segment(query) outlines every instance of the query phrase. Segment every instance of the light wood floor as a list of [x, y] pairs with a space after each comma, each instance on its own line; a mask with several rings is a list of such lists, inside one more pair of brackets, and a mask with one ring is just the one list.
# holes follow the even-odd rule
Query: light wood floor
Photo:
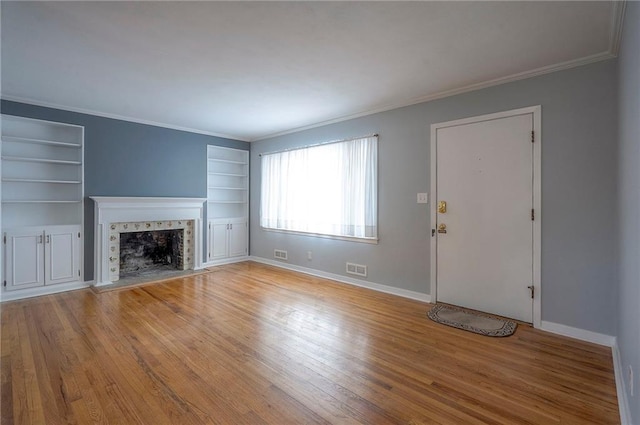
[[2, 304], [1, 367], [1, 424], [252, 424], [528, 424], [602, 424], [619, 423], [610, 349], [553, 335], [521, 325], [513, 337], [492, 339], [432, 323], [425, 315], [431, 305], [248, 262], [216, 268], [210, 273], [135, 288], [101, 293], [86, 290]]

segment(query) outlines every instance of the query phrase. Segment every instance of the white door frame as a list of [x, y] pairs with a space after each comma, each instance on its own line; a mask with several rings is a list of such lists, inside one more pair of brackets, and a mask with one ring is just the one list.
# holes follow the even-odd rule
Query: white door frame
[[[431, 188], [430, 217], [431, 229], [436, 229], [437, 217], [436, 211], [437, 197], [437, 130], [443, 128], [527, 114], [533, 114], [534, 141], [533, 146], [533, 206], [535, 213], [535, 218], [533, 222], [533, 284], [534, 288], [533, 309], [533, 327], [538, 329], [541, 325], [541, 229], [542, 220], [541, 199], [541, 144], [542, 140], [541, 129], [541, 105], [523, 108], [490, 114], [444, 122], [431, 125], [430, 150], [430, 172]], [[432, 235], [430, 247], [430, 289], [431, 301], [435, 303], [437, 299], [437, 237]]]

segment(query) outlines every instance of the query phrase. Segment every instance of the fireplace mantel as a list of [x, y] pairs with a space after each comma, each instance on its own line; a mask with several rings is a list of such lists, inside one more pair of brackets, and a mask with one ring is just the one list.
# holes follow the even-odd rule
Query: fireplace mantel
[[109, 278], [109, 227], [111, 223], [126, 222], [160, 221], [173, 220], [194, 220], [194, 269], [202, 269], [203, 205], [207, 198], [180, 198], [158, 197], [110, 197], [96, 196], [91, 198], [95, 203], [95, 244], [96, 286], [108, 285], [113, 283]]

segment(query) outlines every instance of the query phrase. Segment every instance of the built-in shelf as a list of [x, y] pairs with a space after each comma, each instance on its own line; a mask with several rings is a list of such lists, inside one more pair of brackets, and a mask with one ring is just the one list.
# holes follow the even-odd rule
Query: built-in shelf
[[248, 251], [248, 223], [249, 155], [248, 151], [216, 146], [208, 146], [207, 151], [207, 233], [207, 261], [219, 263], [246, 256]]
[[2, 160], [7, 161], [31, 162], [44, 163], [58, 164], [73, 165], [80, 165], [83, 163], [80, 161], [63, 160], [55, 159], [37, 158], [29, 157], [7, 156], [2, 156]]
[[2, 182], [12, 182], [35, 183], [41, 183], [64, 184], [80, 184], [83, 182], [79, 181], [59, 180], [34, 179], [18, 178], [2, 178]]
[[80, 126], [2, 114], [1, 139], [2, 230], [5, 241], [3, 258], [8, 266], [3, 277], [3, 297], [7, 295], [7, 291], [14, 291], [12, 297], [20, 298], [29, 294], [21, 291], [30, 288], [41, 294], [61, 291], [55, 285], [63, 284], [72, 286], [83, 283], [84, 277], [83, 271], [84, 217], [83, 186], [84, 129]]
[[3, 231], [12, 230], [24, 227], [82, 225], [84, 216], [83, 207], [83, 186], [84, 129], [80, 126], [2, 114], [1, 150], [2, 170], [1, 180], [2, 188], [2, 204], [8, 207], [2, 213]]
[[2, 136], [3, 142], [15, 142], [35, 144], [49, 145], [62, 147], [75, 148], [79, 149], [83, 146], [80, 144], [48, 140], [40, 139], [35, 139], [22, 137], [12, 136]]

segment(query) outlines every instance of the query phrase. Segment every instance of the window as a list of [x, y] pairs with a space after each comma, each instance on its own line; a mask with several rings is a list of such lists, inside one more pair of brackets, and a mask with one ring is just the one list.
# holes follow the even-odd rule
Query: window
[[366, 137], [262, 155], [261, 213], [260, 220], [262, 227], [268, 229], [377, 241], [377, 136]]

